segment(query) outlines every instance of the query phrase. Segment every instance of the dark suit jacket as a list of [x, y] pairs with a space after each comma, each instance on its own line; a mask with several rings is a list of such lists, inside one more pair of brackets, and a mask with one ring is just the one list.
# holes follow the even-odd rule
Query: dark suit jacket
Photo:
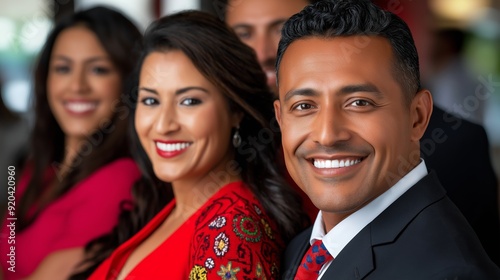
[[[323, 276], [323, 280], [375, 279], [386, 280], [401, 280], [410, 279], [427, 280], [438, 279], [445, 280], [478, 279], [482, 280], [495, 279], [500, 279], [500, 269], [491, 261], [482, 247], [476, 235], [461, 213], [445, 194], [435, 174], [432, 173], [426, 176], [399, 198], [355, 236], [338, 255], [329, 267]], [[283, 279], [293, 279], [302, 258], [309, 246], [309, 240], [312, 228], [310, 228], [292, 240], [285, 253], [282, 270]]]
[[434, 110], [428, 127], [421, 141], [421, 153], [429, 170], [435, 170], [440, 181], [446, 191], [449, 198], [456, 204], [475, 231], [488, 254], [495, 263], [500, 267], [500, 223], [498, 203], [498, 183], [491, 163], [489, 145], [486, 133], [483, 127], [452, 115], [434, 106]]

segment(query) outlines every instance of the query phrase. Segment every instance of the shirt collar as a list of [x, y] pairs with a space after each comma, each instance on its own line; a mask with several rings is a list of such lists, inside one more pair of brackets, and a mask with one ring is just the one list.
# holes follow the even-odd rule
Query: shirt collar
[[330, 254], [335, 258], [346, 245], [367, 225], [371, 222], [381, 213], [402, 195], [420, 180], [428, 174], [424, 160], [421, 158], [421, 162], [412, 170], [402, 178], [394, 185], [382, 194], [366, 205], [362, 208], [347, 217], [343, 220], [326, 234], [323, 224], [322, 211], [319, 212], [314, 223], [310, 239], [311, 246], [315, 240], [322, 240]]

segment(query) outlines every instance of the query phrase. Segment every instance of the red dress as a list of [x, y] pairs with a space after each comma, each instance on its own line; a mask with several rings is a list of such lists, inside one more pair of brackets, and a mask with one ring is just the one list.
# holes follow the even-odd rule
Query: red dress
[[[14, 241], [9, 239], [10, 232], [7, 226], [11, 221], [4, 220], [0, 233], [0, 258], [5, 280], [24, 279], [34, 272], [44, 258], [54, 252], [70, 248], [83, 247], [91, 240], [110, 231], [117, 222], [120, 211], [120, 204], [125, 200], [130, 201], [132, 184], [140, 177], [140, 172], [134, 161], [130, 158], [120, 158], [100, 168], [83, 180], [79, 182], [70, 190], [45, 208], [31, 225], [20, 232], [16, 232]], [[16, 188], [16, 205], [17, 207], [31, 177], [31, 167], [24, 171]], [[52, 170], [48, 170], [46, 178], [47, 183], [51, 181], [55, 175]], [[14, 254], [14, 262], [8, 263], [11, 259], [7, 254]], [[14, 246], [14, 252], [9, 246]]]
[[[279, 260], [284, 246], [274, 224], [265, 213], [261, 205], [244, 183], [240, 182], [233, 182], [223, 187], [215, 194], [167, 239], [147, 256], [127, 275], [125, 279], [267, 279], [278, 279]], [[116, 279], [126, 261], [135, 248], [151, 234], [154, 230], [158, 228], [171, 212], [175, 205], [175, 200], [170, 203], [138, 233], [114, 251], [110, 257], [95, 271], [89, 279], [93, 280], [102, 279]]]

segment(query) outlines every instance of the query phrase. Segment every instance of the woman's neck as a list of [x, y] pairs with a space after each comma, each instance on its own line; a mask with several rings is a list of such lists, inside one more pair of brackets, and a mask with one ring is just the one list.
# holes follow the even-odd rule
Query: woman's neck
[[[240, 173], [228, 172], [223, 168], [215, 168], [208, 172], [205, 176], [189, 178], [182, 180], [172, 182], [172, 186], [176, 202], [176, 213], [181, 213], [188, 216], [194, 213], [198, 209], [211, 197], [224, 186], [232, 182], [239, 181], [241, 180]], [[227, 166], [227, 164], [222, 164], [218, 166]], [[228, 161], [223, 162], [227, 163]]]

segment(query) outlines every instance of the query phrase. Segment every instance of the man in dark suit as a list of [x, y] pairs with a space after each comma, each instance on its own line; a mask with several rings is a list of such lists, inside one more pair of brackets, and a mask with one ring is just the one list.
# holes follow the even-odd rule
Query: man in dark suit
[[398, 17], [377, 7], [367, 0], [335, 0], [320, 2], [309, 6], [286, 22], [283, 28], [277, 59], [279, 100], [275, 101], [276, 116], [281, 129], [285, 162], [290, 175], [320, 210], [314, 225], [293, 240], [285, 251], [282, 273], [286, 279], [500, 279], [500, 270], [488, 257], [476, 235], [464, 217], [446, 195], [435, 173], [428, 174], [425, 162], [420, 156], [420, 141], [429, 123], [433, 107], [431, 93], [420, 86], [418, 56], [411, 34], [406, 24]]
[[[483, 127], [447, 113], [434, 105], [430, 122], [426, 131], [421, 139], [421, 153], [428, 169], [436, 171], [441, 182], [451, 200], [457, 205], [475, 231], [488, 254], [495, 263], [500, 267], [500, 222], [498, 206], [498, 198], [497, 180], [491, 163], [489, 147], [487, 136]], [[281, 35], [279, 31], [286, 20], [309, 4], [319, 1], [314, 0], [221, 0], [216, 2], [219, 14], [243, 41], [255, 50], [258, 59], [268, 78], [268, 83], [273, 90], [277, 90], [275, 72], [276, 52]], [[304, 203], [304, 208], [314, 221], [318, 211], [306, 195], [300, 190]], [[389, 0], [373, 0], [380, 7], [392, 7]], [[293, 181], [289, 180], [291, 185], [297, 189]], [[406, 10], [396, 9], [401, 12]]]

